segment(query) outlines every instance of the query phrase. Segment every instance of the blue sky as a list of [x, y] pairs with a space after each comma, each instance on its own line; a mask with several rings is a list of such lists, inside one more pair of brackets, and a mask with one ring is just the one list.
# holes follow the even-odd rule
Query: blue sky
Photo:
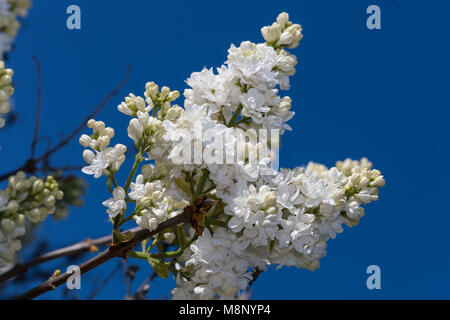
[[[314, 272], [289, 268], [263, 273], [254, 286], [254, 299], [449, 299], [450, 267], [448, 228], [450, 213], [446, 203], [448, 189], [449, 103], [448, 94], [449, 50], [447, 13], [450, 7], [442, 1], [387, 0], [353, 1], [228, 1], [223, 3], [207, 1], [174, 1], [38, 0], [33, 6], [19, 34], [8, 65], [15, 69], [17, 124], [0, 132], [0, 172], [15, 167], [29, 155], [35, 112], [36, 73], [32, 59], [33, 53], [41, 60], [43, 73], [43, 105], [42, 134], [52, 137], [54, 143], [78, 124], [122, 78], [129, 63], [133, 68], [131, 78], [126, 86], [97, 117], [116, 129], [116, 142], [129, 143], [126, 133], [126, 117], [116, 111], [117, 104], [130, 92], [142, 94], [147, 80], [182, 91], [186, 86], [184, 81], [192, 72], [222, 65], [231, 42], [237, 44], [245, 40], [261, 42], [260, 28], [273, 22], [279, 12], [288, 11], [293, 21], [302, 24], [305, 38], [294, 52], [299, 58], [298, 72], [291, 80], [291, 97], [296, 115], [290, 123], [294, 130], [284, 136], [279, 165], [290, 168], [313, 161], [332, 166], [336, 160], [367, 156], [385, 176], [388, 185], [380, 191], [380, 202], [369, 204], [360, 225], [345, 232], [329, 242], [328, 255], [323, 259], [320, 269]], [[111, 228], [101, 203], [108, 196], [104, 181], [88, 178], [89, 188], [85, 207], [72, 209], [68, 219], [57, 222], [50, 219], [41, 226], [38, 234], [48, 238], [54, 248], [89, 237], [101, 236], [110, 232]], [[74, 141], [52, 158], [56, 165], [82, 165], [82, 148]], [[123, 275], [118, 273], [97, 299], [122, 299], [125, 293]], [[82, 30], [71, 31], [66, 28], [66, 7], [72, 4], [80, 5], [82, 13]], [[381, 7], [382, 30], [366, 29], [366, 8], [373, 3]], [[366, 286], [366, 268], [373, 263], [381, 267], [381, 290], [368, 290]], [[83, 297], [89, 292], [89, 279], [106, 276], [118, 263], [111, 262], [88, 274], [79, 294]], [[166, 295], [175, 282], [157, 280], [152, 287], [149, 296], [155, 298]], [[137, 282], [150, 273], [150, 267], [140, 263]], [[59, 297], [61, 293], [57, 290], [41, 297], [50, 299]], [[55, 262], [51, 267], [65, 269], [64, 265]], [[19, 286], [10, 288], [11, 292], [25, 289]]]

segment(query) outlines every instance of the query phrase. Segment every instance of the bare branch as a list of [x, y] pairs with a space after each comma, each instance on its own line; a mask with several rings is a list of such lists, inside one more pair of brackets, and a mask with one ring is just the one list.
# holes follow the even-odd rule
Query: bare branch
[[[83, 263], [79, 266], [81, 275], [99, 266], [115, 257], [119, 257], [126, 258], [128, 251], [144, 240], [187, 221], [191, 218], [191, 213], [189, 210], [185, 210], [180, 214], [160, 224], [157, 229], [150, 231], [147, 229], [140, 229], [134, 233], [134, 238], [128, 242], [122, 243], [116, 246], [112, 246], [107, 249], [93, 258]], [[72, 274], [67, 272], [54, 278], [53, 276], [43, 283], [17, 298], [21, 300], [29, 300], [55, 289], [56, 287], [65, 283]]]

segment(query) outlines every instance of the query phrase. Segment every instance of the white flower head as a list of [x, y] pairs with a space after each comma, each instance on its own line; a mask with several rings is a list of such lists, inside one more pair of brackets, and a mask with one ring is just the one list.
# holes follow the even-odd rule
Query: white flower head
[[109, 199], [103, 202], [103, 205], [108, 208], [106, 211], [111, 219], [115, 218], [117, 215], [122, 213], [122, 211], [126, 209], [125, 194], [125, 192], [123, 188], [119, 187], [113, 190], [113, 198], [109, 198]]
[[88, 163], [89, 165], [82, 168], [82, 172], [89, 175], [94, 175], [94, 178], [99, 178], [102, 176], [103, 172], [109, 165], [109, 163], [104, 153], [96, 151], [95, 157], [91, 157], [94, 155], [92, 151], [88, 150], [85, 151], [86, 157], [84, 154], [84, 158], [90, 160]]

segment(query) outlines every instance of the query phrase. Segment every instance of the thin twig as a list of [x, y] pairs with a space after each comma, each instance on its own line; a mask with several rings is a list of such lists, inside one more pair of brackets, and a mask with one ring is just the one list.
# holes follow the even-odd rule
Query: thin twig
[[144, 300], [150, 288], [150, 284], [153, 280], [157, 278], [158, 276], [156, 272], [153, 272], [139, 287], [136, 291], [133, 297], [134, 300]]
[[81, 253], [91, 251], [97, 247], [101, 247], [106, 245], [112, 241], [112, 236], [105, 236], [100, 238], [93, 240], [88, 239], [78, 243], [62, 248], [49, 252], [31, 260], [25, 263], [16, 265], [5, 273], [0, 274], [0, 283], [1, 283], [18, 275], [25, 272], [30, 268], [49, 261], [66, 256], [77, 255]]
[[35, 166], [37, 164], [48, 159], [51, 155], [66, 145], [84, 128], [87, 121], [96, 116], [119, 91], [128, 81], [131, 73], [131, 66], [127, 66], [127, 71], [125, 76], [121, 82], [106, 96], [94, 110], [94, 111], [85, 118], [76, 129], [72, 131], [69, 135], [52, 148], [48, 150], [42, 155], [35, 159], [31, 158], [27, 160], [25, 164], [20, 167], [10, 171], [0, 176], [0, 182], [6, 179], [19, 171], [23, 171], [31, 173], [34, 172]]
[[[116, 246], [112, 246], [91, 259], [83, 263], [79, 267], [81, 275], [99, 266], [115, 257], [119, 257], [126, 258], [127, 252], [144, 240], [187, 221], [191, 218], [191, 212], [187, 210], [182, 213], [160, 224], [157, 229], [150, 231], [147, 229], [141, 229], [135, 232], [134, 233], [134, 237], [129, 241]], [[23, 300], [29, 300], [34, 298], [54, 289], [67, 281], [72, 274], [67, 272], [59, 276], [52, 277], [40, 285], [23, 294], [23, 295], [17, 298]]]
[[136, 273], [139, 269], [139, 267], [135, 265], [130, 265], [132, 266], [127, 267], [127, 262], [125, 259], [123, 262], [124, 275], [124, 279], [126, 288], [126, 295], [125, 299], [128, 300], [128, 299], [131, 295], [131, 287], [136, 275]]
[[37, 171], [50, 172], [55, 172], [60, 171], [64, 172], [75, 171], [79, 171], [85, 166], [64, 165], [66, 166], [58, 167], [40, 168], [37, 169]]
[[44, 160], [64, 146], [74, 138], [85, 126], [87, 122], [98, 114], [105, 106], [111, 99], [113, 97], [118, 94], [119, 90], [128, 82], [131, 72], [131, 66], [128, 65], [126, 74], [124, 79], [106, 96], [94, 110], [94, 111], [89, 114], [76, 129], [72, 131], [69, 135], [55, 146], [41, 156], [36, 159], [36, 163]]
[[260, 268], [255, 268], [252, 273], [252, 279], [249, 283], [247, 290], [247, 292], [249, 292], [254, 283], [259, 277], [263, 271], [264, 270], [258, 269]]
[[238, 300], [250, 300], [252, 296], [252, 292], [251, 289], [254, 283], [259, 277], [263, 271], [261, 269], [257, 268], [255, 268], [252, 272], [252, 277], [245, 291], [244, 291], [238, 295]]
[[31, 150], [30, 159], [34, 159], [35, 152], [39, 134], [40, 123], [41, 117], [41, 103], [42, 83], [42, 79], [41, 66], [40, 62], [36, 56], [32, 56], [36, 66], [37, 77], [36, 110], [35, 126], [34, 130], [34, 134], [31, 146]]
[[87, 299], [88, 300], [93, 300], [104, 288], [112, 279], [115, 274], [121, 269], [121, 265], [119, 262], [116, 267], [111, 271], [109, 275], [106, 276], [100, 284], [96, 287], [94, 289], [90, 294]]

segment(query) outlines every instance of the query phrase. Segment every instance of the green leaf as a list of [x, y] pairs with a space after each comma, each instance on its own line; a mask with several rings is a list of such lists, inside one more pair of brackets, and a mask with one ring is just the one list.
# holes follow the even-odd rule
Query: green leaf
[[151, 266], [154, 270], [161, 278], [165, 279], [169, 277], [169, 270], [166, 264], [158, 260], [153, 258], [149, 258], [148, 261]]
[[146, 240], [143, 240], [141, 244], [142, 250], [144, 252], [146, 252], [146, 250], [149, 239], [144, 239]]
[[221, 214], [222, 214], [225, 207], [225, 203], [221, 201], [217, 201], [215, 206], [211, 214], [210, 215], [211, 218], [216, 218]]
[[121, 233], [121, 232], [117, 230], [113, 230], [113, 235], [115, 240], [114, 244], [119, 244], [131, 241], [134, 237], [135, 236], [133, 232], [129, 231], [125, 233]]
[[191, 190], [189, 184], [184, 180], [180, 178], [175, 178], [177, 179], [174, 179], [177, 186], [187, 194], [190, 194], [191, 192]]

